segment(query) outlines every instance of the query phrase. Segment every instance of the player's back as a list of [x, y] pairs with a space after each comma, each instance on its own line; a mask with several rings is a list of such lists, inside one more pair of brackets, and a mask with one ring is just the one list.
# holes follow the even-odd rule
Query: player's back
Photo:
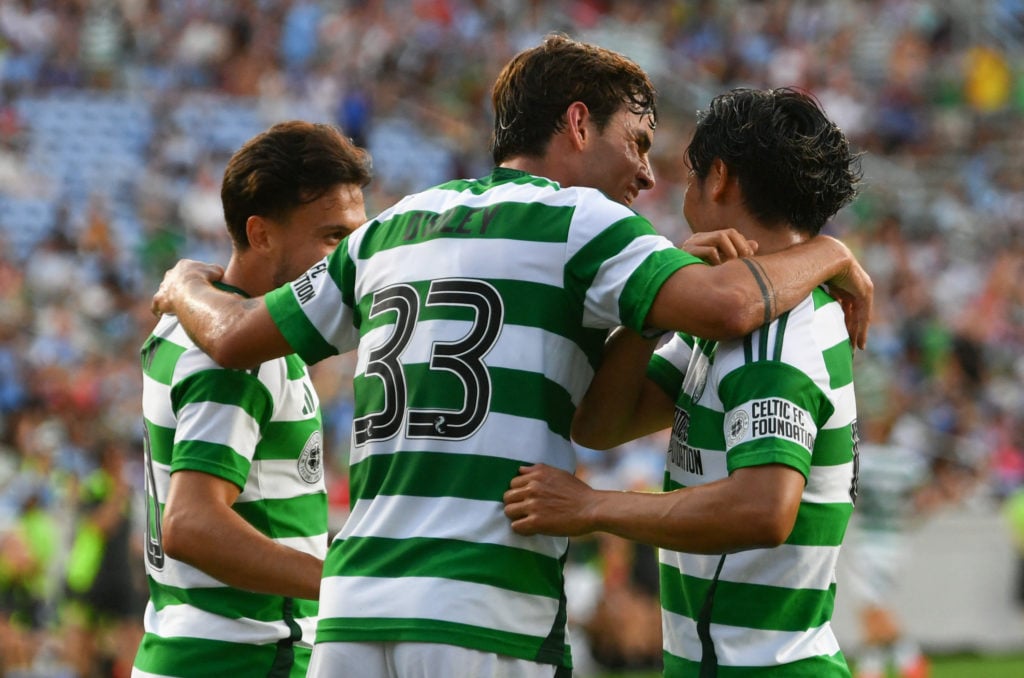
[[350, 474], [352, 503], [350, 517], [331, 549], [326, 566], [318, 639], [413, 640], [459, 644], [549, 663], [566, 663], [561, 564], [567, 545], [565, 538], [515, 536], [503, 511], [502, 496], [521, 465], [542, 462], [572, 471], [576, 462], [568, 434], [574, 409], [589, 383], [608, 329], [620, 324], [641, 327], [650, 303], [665, 277], [690, 259], [653, 231], [648, 221], [591, 188], [562, 188], [547, 179], [501, 168], [485, 179], [452, 182], [406, 198], [351, 235], [322, 268], [293, 283], [291, 292], [268, 297], [270, 311], [293, 347], [310, 362], [358, 346]]

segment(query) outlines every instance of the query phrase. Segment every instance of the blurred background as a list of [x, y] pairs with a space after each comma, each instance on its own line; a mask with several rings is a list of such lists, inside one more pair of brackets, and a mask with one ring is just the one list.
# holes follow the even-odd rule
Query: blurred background
[[[855, 356], [862, 456], [861, 499], [842, 557], [834, 625], [850, 660], [910, 677], [918, 648], [932, 660], [933, 675], [1024, 676], [1024, 236], [1024, 0], [732, 0], [687, 2], [466, 0], [0, 0], [0, 676], [126, 676], [138, 641], [146, 593], [142, 564], [141, 381], [137, 349], [155, 322], [147, 307], [164, 270], [181, 256], [224, 263], [230, 254], [218, 194], [225, 161], [245, 140], [276, 122], [296, 118], [335, 124], [373, 154], [376, 176], [366, 195], [371, 215], [403, 195], [450, 178], [481, 175], [489, 171], [490, 85], [506, 59], [555, 30], [623, 52], [646, 68], [660, 90], [660, 122], [652, 155], [658, 185], [633, 205], [676, 243], [690, 234], [681, 216], [683, 155], [696, 111], [729, 86], [794, 86], [811, 90], [863, 154], [864, 190], [828, 227], [855, 250], [876, 282], [876, 314], [867, 351]], [[568, 578], [578, 675], [656, 674], [661, 655], [655, 554], [616, 539], [598, 537], [574, 542]], [[314, 368], [325, 417], [333, 527], [345, 522], [352, 356], [341, 356]], [[581, 449], [582, 473], [600, 487], [660, 487], [665, 439], [655, 436], [604, 454]]]

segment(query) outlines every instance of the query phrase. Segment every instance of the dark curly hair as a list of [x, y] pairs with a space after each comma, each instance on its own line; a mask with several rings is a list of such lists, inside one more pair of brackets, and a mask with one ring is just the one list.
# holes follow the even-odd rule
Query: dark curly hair
[[330, 125], [296, 120], [279, 123], [248, 141], [228, 161], [223, 178], [221, 197], [227, 228], [234, 244], [241, 250], [249, 249], [245, 223], [250, 215], [281, 218], [301, 205], [316, 201], [334, 187], [345, 183], [365, 187], [372, 179], [371, 157], [365, 150], [356, 146], [335, 127]]
[[696, 129], [687, 151], [689, 168], [702, 180], [707, 177], [715, 158], [720, 158], [738, 179], [746, 206], [755, 217], [767, 224], [788, 224], [800, 232], [815, 236], [830, 218], [855, 198], [862, 174], [859, 155], [851, 152], [849, 142], [840, 128], [827, 117], [817, 100], [809, 93], [793, 88], [783, 88], [762, 90], [738, 88], [715, 97], [707, 110], [699, 113]]
[[552, 136], [566, 126], [565, 113], [570, 104], [579, 100], [587, 106], [599, 131], [603, 131], [611, 117], [625, 106], [634, 113], [650, 115], [652, 127], [656, 122], [656, 91], [648, 76], [635, 62], [620, 54], [597, 46], [576, 41], [562, 34], [552, 33], [538, 46], [519, 53], [502, 69], [492, 90], [492, 102], [495, 114], [491, 148], [495, 165], [515, 156], [541, 156]]

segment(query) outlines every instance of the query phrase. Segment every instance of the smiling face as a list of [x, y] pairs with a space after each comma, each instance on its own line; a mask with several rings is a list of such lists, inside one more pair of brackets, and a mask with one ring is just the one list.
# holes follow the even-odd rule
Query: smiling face
[[654, 129], [649, 114], [638, 114], [623, 108], [610, 119], [603, 132], [598, 132], [592, 121], [587, 124], [593, 135], [586, 151], [585, 180], [578, 183], [599, 189], [611, 199], [630, 206], [642, 190], [650, 190], [656, 183], [648, 154], [653, 142]]
[[366, 221], [365, 205], [361, 187], [353, 184], [340, 184], [333, 187], [318, 199], [301, 205], [279, 220], [268, 219], [268, 237], [272, 248], [268, 255], [273, 287], [277, 287], [296, 279], [312, 265], [332, 252], [346, 235]]

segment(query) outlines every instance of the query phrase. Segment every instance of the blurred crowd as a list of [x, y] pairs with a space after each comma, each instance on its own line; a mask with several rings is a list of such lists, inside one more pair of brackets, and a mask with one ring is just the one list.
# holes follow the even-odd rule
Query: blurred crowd
[[[862, 436], [914, 422], [915, 451], [931, 470], [928, 481], [955, 502], [968, 495], [998, 505], [1024, 489], [1024, 187], [1024, 0], [736, 0], [676, 2], [629, 0], [0, 0], [0, 675], [124, 676], [135, 650], [144, 602], [139, 345], [154, 323], [148, 304], [164, 270], [181, 256], [225, 263], [229, 252], [219, 201], [219, 179], [227, 159], [246, 139], [277, 121], [294, 118], [334, 123], [373, 154], [376, 176], [367, 193], [367, 211], [373, 215], [402, 195], [452, 177], [481, 175], [489, 169], [490, 84], [508, 58], [554, 29], [626, 53], [647, 69], [660, 91], [659, 122], [652, 158], [658, 184], [634, 205], [677, 243], [689, 234], [681, 215], [683, 152], [697, 110], [719, 91], [735, 86], [798, 86], [813, 91], [863, 154], [863, 194], [828, 227], [856, 251], [876, 282], [876, 314], [867, 351], [856, 356]], [[658, 662], [657, 567], [650, 552], [600, 538], [576, 545], [573, 614], [604, 666], [643, 666]], [[352, 356], [342, 356], [314, 368], [324, 409], [333, 525], [344, 522]], [[604, 454], [582, 449], [583, 473], [606, 487], [659, 487], [665, 441], [656, 437]]]

